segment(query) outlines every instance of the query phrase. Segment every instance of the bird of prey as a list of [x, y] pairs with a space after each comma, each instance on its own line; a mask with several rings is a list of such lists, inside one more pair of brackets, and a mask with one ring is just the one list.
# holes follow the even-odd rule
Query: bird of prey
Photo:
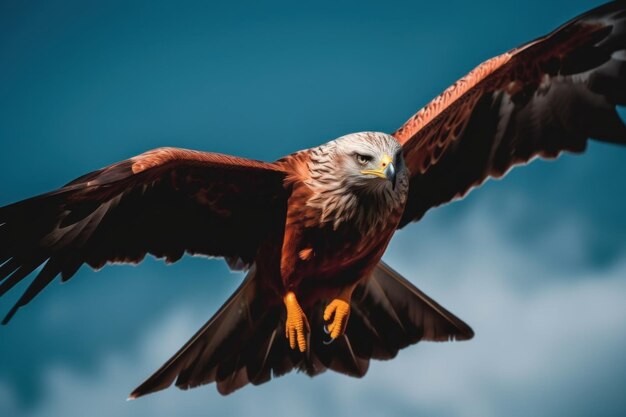
[[626, 105], [626, 1], [607, 3], [570, 21], [553, 32], [482, 63], [423, 108], [392, 134], [369, 132], [349, 134], [316, 147], [294, 153], [270, 163], [219, 154], [172, 148], [158, 148], [83, 176], [54, 191], [0, 208], [0, 296], [38, 269], [35, 277], [3, 321], [4, 325], [58, 275], [65, 282], [85, 263], [97, 269], [109, 263], [138, 263], [148, 254], [172, 263], [186, 254], [224, 258], [232, 269], [248, 271], [241, 285], [215, 315], [170, 359], [131, 394], [131, 399], [168, 387], [174, 382], [182, 389], [215, 382], [219, 392], [226, 395], [249, 383], [259, 384], [296, 369], [313, 376], [328, 369], [358, 377], [365, 375], [370, 359], [392, 359], [400, 349], [422, 340], [439, 341], [471, 339], [473, 330], [380, 260], [395, 231], [421, 218], [431, 208], [459, 198], [489, 178], [500, 178], [512, 167], [537, 157], [556, 158], [562, 151], [583, 152], [589, 138], [626, 145], [626, 128], [617, 113], [616, 105]]

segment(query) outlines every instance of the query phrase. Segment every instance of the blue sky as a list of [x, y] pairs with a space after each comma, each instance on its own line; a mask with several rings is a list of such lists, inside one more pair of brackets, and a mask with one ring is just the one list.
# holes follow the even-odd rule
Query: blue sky
[[[395, 236], [384, 258], [419, 287], [474, 327], [476, 339], [465, 343], [421, 344], [403, 350], [394, 361], [373, 363], [367, 376], [360, 380], [329, 373], [313, 379], [295, 373], [223, 398], [210, 386], [185, 392], [172, 389], [130, 403], [126, 395], [181, 345], [212, 315], [242, 279], [221, 262], [187, 257], [172, 267], [151, 259], [138, 266], [113, 266], [96, 273], [85, 267], [67, 284], [55, 283], [0, 331], [0, 416], [82, 416], [88, 409], [91, 416], [228, 415], [311, 415], [353, 413], [364, 415], [492, 416], [623, 415], [626, 384], [626, 237], [626, 149], [592, 143], [584, 156], [565, 156], [555, 163], [538, 162], [513, 171], [502, 181], [490, 181], [463, 201], [433, 210], [419, 223], [406, 228]], [[84, 173], [161, 145], [222, 152], [268, 160], [359, 130], [393, 131], [410, 115], [479, 62], [547, 32], [600, 2], [590, 0], [503, 2], [453, 0], [445, 2], [328, 2], [307, 6], [291, 2], [212, 4], [205, 2], [6, 2], [0, 3], [0, 206], [54, 188]], [[7, 311], [24, 287], [0, 299], [0, 311]]]

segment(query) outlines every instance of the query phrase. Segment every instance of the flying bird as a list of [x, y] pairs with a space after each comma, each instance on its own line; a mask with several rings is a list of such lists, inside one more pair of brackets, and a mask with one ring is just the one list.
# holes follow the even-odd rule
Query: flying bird
[[84, 263], [96, 269], [111, 263], [138, 263], [148, 254], [172, 263], [186, 254], [223, 258], [232, 269], [248, 271], [239, 288], [206, 324], [156, 372], [130, 394], [132, 399], [167, 387], [174, 383], [184, 389], [215, 382], [219, 392], [226, 395], [249, 383], [260, 384], [295, 369], [314, 376], [328, 369], [361, 378], [367, 371], [370, 359], [391, 359], [403, 348], [422, 340], [437, 341], [472, 339], [472, 329], [380, 260], [395, 231], [421, 218], [429, 209], [460, 198], [487, 179], [501, 177], [514, 165], [527, 163], [535, 157], [556, 158], [562, 151], [583, 152], [589, 139], [626, 145], [626, 128], [615, 108], [626, 103], [626, 1], [607, 3], [576, 18], [547, 35], [484, 62], [438, 96], [393, 133], [365, 132], [350, 134], [270, 163], [213, 153], [173, 148], [156, 149], [84, 175], [57, 190], [0, 208], [0, 297], [36, 270], [36, 276], [4, 319], [4, 325], [58, 276], [68, 281]]

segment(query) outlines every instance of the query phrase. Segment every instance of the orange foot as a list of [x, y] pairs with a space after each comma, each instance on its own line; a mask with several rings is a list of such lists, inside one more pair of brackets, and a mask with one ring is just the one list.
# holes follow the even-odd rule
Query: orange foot
[[346, 329], [350, 312], [350, 308], [349, 301], [346, 301], [340, 298], [333, 299], [326, 308], [323, 316], [324, 320], [328, 322], [332, 317], [332, 321], [326, 328], [332, 340], [336, 339], [344, 333]]
[[296, 349], [296, 343], [301, 353], [307, 350], [307, 336], [310, 331], [310, 329], [307, 318], [298, 302], [294, 293], [290, 291], [285, 295], [283, 300], [287, 310], [287, 316], [285, 324], [285, 335], [289, 342], [291, 349]]

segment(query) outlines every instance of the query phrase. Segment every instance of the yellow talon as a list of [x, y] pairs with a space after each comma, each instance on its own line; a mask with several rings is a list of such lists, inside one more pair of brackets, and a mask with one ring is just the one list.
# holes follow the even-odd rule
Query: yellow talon
[[290, 291], [285, 295], [283, 300], [287, 310], [287, 316], [285, 324], [285, 335], [289, 342], [291, 349], [296, 349], [296, 344], [301, 352], [305, 352], [307, 348], [307, 336], [310, 331], [310, 329], [307, 318], [298, 302], [294, 293]]
[[331, 338], [335, 339], [345, 332], [350, 312], [350, 304], [346, 301], [338, 298], [331, 301], [324, 311], [323, 319], [330, 322], [331, 316], [333, 320], [327, 327], [329, 333]]

